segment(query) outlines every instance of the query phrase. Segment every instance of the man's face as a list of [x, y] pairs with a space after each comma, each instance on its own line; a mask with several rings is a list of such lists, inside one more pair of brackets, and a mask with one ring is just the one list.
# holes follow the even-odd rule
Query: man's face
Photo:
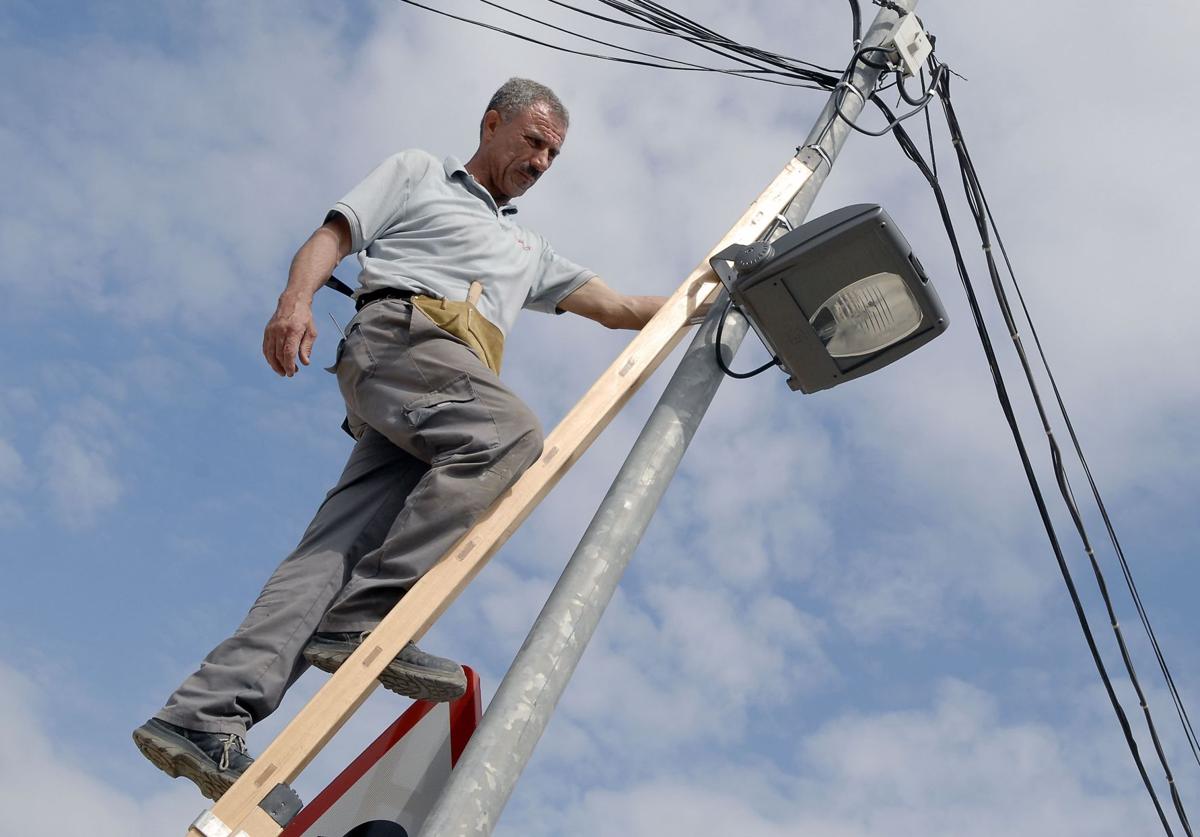
[[537, 103], [531, 107], [516, 114], [506, 123], [496, 111], [490, 111], [484, 116], [480, 148], [484, 161], [489, 183], [485, 183], [500, 205], [524, 194], [551, 165], [559, 153], [565, 137], [566, 127], [545, 104]]

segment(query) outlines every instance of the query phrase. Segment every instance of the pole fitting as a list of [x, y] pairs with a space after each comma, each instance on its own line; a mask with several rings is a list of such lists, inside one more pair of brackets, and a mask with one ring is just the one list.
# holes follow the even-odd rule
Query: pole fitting
[[866, 104], [866, 100], [862, 92], [855, 86], [846, 79], [841, 80], [835, 85], [834, 90], [835, 96], [837, 90], [842, 88], [847, 89], [854, 93], [860, 100], [865, 107]]
[[817, 153], [830, 168], [832, 168], [833, 160], [827, 151], [819, 144], [810, 144], [797, 149], [797, 156], [799, 156], [803, 151], [811, 149]]

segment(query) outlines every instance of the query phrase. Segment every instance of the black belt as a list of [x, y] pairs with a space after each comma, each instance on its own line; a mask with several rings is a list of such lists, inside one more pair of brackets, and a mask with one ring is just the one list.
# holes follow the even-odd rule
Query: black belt
[[397, 289], [384, 288], [361, 295], [356, 301], [356, 311], [360, 311], [366, 306], [376, 302], [388, 299], [396, 299], [407, 300], [418, 294], [414, 293], [416, 292]]

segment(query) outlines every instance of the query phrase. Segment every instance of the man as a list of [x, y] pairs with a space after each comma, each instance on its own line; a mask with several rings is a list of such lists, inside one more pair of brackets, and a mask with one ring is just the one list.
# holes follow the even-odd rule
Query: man
[[[347, 408], [346, 427], [356, 439], [349, 461], [293, 553], [276, 569], [235, 634], [215, 648], [155, 717], [134, 732], [134, 740], [147, 758], [170, 775], [190, 778], [208, 798], [218, 799], [251, 762], [242, 740], [246, 730], [276, 709], [285, 692], [310, 664], [334, 671], [405, 593], [540, 454], [543, 434], [535, 416], [498, 378], [502, 340], [521, 308], [578, 314], [613, 328], [639, 329], [656, 313], [666, 298], [618, 294], [590, 272], [557, 255], [540, 236], [514, 223], [512, 202], [536, 183], [558, 157], [568, 126], [568, 112], [550, 89], [525, 79], [509, 79], [492, 98], [482, 119], [478, 148], [466, 165], [413, 150], [390, 157], [338, 203], [293, 259], [286, 288], [264, 333], [263, 354], [276, 373], [290, 377], [309, 362], [316, 333], [310, 301], [337, 264], [350, 253], [361, 254], [357, 314], [348, 325], [333, 368]], [[461, 665], [422, 652], [411, 642], [379, 677], [385, 688], [416, 699], [451, 700], [466, 690]]]

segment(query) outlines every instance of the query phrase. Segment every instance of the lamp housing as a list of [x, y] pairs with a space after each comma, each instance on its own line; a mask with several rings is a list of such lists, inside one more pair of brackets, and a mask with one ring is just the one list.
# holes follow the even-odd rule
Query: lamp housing
[[903, 234], [882, 207], [870, 203], [846, 207], [812, 220], [772, 241], [732, 246], [710, 258], [710, 264], [726, 286], [734, 303], [743, 311], [760, 338], [788, 374], [791, 389], [812, 394], [882, 368], [927, 343], [945, 330], [949, 322], [936, 291]]

